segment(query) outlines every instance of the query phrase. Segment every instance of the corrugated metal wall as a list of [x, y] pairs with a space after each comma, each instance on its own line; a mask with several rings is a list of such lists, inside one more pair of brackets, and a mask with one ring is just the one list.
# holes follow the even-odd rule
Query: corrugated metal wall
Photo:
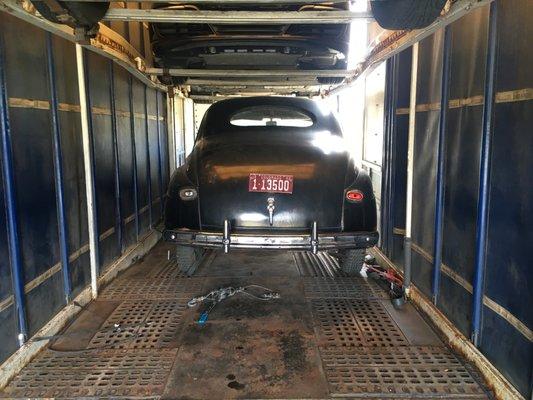
[[[17, 213], [23, 276], [25, 313], [29, 336], [33, 335], [65, 305], [66, 294], [61, 270], [58, 207], [54, 165], [54, 149], [51, 91], [54, 82], [57, 90], [63, 191], [65, 205], [69, 278], [72, 288], [71, 299], [89, 284], [90, 277], [85, 189], [75, 48], [73, 44], [0, 12], [0, 42], [9, 107], [8, 111]], [[85, 59], [91, 111], [90, 121], [94, 161], [98, 221], [100, 270], [104, 270], [150, 229], [161, 217], [162, 197], [169, 179], [165, 94], [144, 85], [109, 60], [85, 50]], [[17, 315], [14, 303], [6, 221], [5, 180], [0, 188], [0, 294], [0, 363], [17, 350]], [[55, 79], [50, 81], [47, 63], [47, 53], [52, 50]]]
[[[437, 307], [469, 338], [472, 332], [474, 279], [481, 145], [489, 21], [489, 6], [475, 11], [450, 26], [450, 102], [446, 117], [445, 142], [445, 157], [442, 261], [439, 287], [433, 288], [437, 154], [444, 44], [444, 32], [440, 31], [419, 43], [416, 127], [414, 161], [412, 260], [414, 284], [430, 298], [437, 295]], [[479, 349], [525, 396], [531, 396], [533, 376], [533, 294], [533, 267], [531, 246], [533, 242], [533, 187], [531, 175], [533, 168], [533, 88], [531, 38], [533, 34], [533, 3], [527, 0], [497, 1], [496, 98], [494, 116], [489, 204], [489, 212], [482, 319]], [[403, 238], [405, 227], [406, 158], [411, 65], [411, 48], [389, 61], [389, 84], [394, 81], [395, 100], [391, 110], [394, 122], [386, 151], [397, 155], [388, 159], [389, 173], [392, 177], [382, 209], [389, 207], [388, 224], [383, 236], [382, 248], [395, 263], [403, 266]]]

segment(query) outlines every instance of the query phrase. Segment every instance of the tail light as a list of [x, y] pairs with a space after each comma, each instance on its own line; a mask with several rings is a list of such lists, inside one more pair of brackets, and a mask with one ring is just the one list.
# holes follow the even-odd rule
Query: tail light
[[364, 198], [364, 194], [361, 191], [357, 190], [350, 190], [346, 192], [346, 199], [350, 202], [357, 203], [361, 202]]

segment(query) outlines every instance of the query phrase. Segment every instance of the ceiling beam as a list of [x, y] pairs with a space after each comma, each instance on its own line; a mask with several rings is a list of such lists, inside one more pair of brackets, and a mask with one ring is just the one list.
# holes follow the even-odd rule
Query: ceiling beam
[[184, 23], [209, 24], [270, 25], [277, 24], [281, 25], [290, 24], [346, 24], [358, 19], [372, 19], [371, 13], [367, 12], [343, 11], [222, 11], [202, 10], [196, 11], [176, 9], [131, 9], [113, 8], [108, 11], [102, 20], [109, 21], [129, 21], [159, 23]]
[[287, 77], [291, 78], [300, 77], [351, 77], [355, 72], [351, 70], [246, 70], [202, 69], [180, 69], [146, 68], [145, 73], [151, 75], [161, 76], [166, 75], [180, 77], [205, 77], [209, 78], [218, 77], [234, 77], [232, 78], [242, 77], [246, 78], [253, 77], [264, 77], [268, 79], [272, 77]]
[[[242, 94], [238, 93], [222, 95], [215, 95], [217, 96], [209, 95], [198, 95], [192, 94], [188, 97], [196, 101], [203, 101], [214, 102], [229, 98], [248, 97], [256, 95], [262, 95], [260, 96], [269, 95], [279, 95], [279, 93], [272, 92], [270, 93], [266, 93], [260, 92], [262, 93], [246, 93]], [[315, 96], [319, 94], [318, 92], [309, 92], [302, 95], [296, 97], [308, 97]]]
[[284, 87], [295, 86], [316, 86], [321, 84], [315, 80], [293, 80], [295, 81], [287, 80], [272, 81], [266, 80], [244, 80], [224, 80], [202, 79], [188, 79], [183, 85], [198, 86], [223, 87], [228, 86], [280, 86]]
[[263, 87], [240, 87], [218, 88], [215, 89], [211, 88], [197, 88], [190, 93], [197, 94], [212, 94], [216, 93], [218, 94], [249, 93], [272, 93], [285, 94], [298, 93], [319, 92], [321, 88], [317, 87], [270, 87], [267, 86]]

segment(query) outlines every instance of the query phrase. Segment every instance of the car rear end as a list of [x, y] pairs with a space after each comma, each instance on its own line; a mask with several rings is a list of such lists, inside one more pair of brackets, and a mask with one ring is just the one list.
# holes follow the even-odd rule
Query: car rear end
[[[167, 202], [165, 239], [184, 245], [217, 248], [256, 248], [306, 250], [312, 251], [338, 249], [363, 248], [374, 245], [377, 241], [375, 201], [368, 176], [355, 168], [345, 146], [338, 123], [330, 113], [322, 112], [314, 102], [300, 99], [261, 97], [226, 101], [215, 104], [207, 113], [202, 123], [194, 149], [186, 165], [176, 174], [182, 176], [171, 184]], [[183, 189], [191, 189], [190, 197]]]

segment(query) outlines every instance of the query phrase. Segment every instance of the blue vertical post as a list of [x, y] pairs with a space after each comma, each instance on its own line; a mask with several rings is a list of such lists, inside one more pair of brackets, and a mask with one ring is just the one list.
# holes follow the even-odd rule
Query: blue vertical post
[[133, 80], [130, 74], [129, 79], [129, 96], [130, 118], [130, 132], [131, 136], [132, 148], [133, 182], [133, 197], [135, 217], [136, 243], [138, 242], [140, 234], [139, 217], [138, 190], [138, 184], [137, 161], [136, 151], [135, 128], [135, 115], [134, 110], [133, 87]]
[[117, 235], [117, 244], [119, 252], [121, 255], [124, 248], [123, 237], [123, 223], [121, 207], [121, 196], [120, 173], [120, 164], [119, 151], [117, 127], [116, 102], [115, 92], [114, 69], [112, 60], [109, 60], [110, 92], [111, 125], [113, 145], [114, 163], [115, 198], [115, 228]]
[[474, 278], [473, 283], [473, 302], [471, 339], [475, 346], [479, 346], [480, 339], [483, 301], [488, 229], [491, 161], [493, 126], [493, 117], [495, 97], [495, 82], [497, 47], [497, 1], [493, 1], [490, 6], [490, 10], [488, 34], [487, 59], [486, 63], [482, 130], [479, 186], [477, 212], [477, 223]]
[[50, 91], [52, 139], [53, 145], [53, 159], [55, 184], [56, 204], [58, 219], [58, 225], [60, 256], [62, 268], [62, 274], [65, 299], [67, 303], [71, 300], [71, 284], [69, 262], [68, 231], [64, 200], [63, 170], [62, 163], [62, 156], [61, 135], [59, 118], [55, 68], [53, 53], [52, 33], [46, 33], [47, 57], [47, 68]]
[[441, 83], [441, 93], [439, 123], [437, 153], [436, 193], [435, 206], [434, 231], [433, 266], [432, 289], [432, 302], [437, 305], [440, 285], [442, 257], [443, 231], [444, 202], [445, 188], [445, 168], [447, 117], [449, 105], [450, 71], [451, 63], [451, 27], [447, 25], [444, 29], [443, 60]]
[[158, 150], [158, 170], [159, 190], [160, 212], [161, 219], [163, 215], [163, 189], [162, 166], [162, 160], [161, 137], [160, 120], [159, 97], [159, 93], [160, 92], [156, 91], [156, 116], [157, 124]]
[[147, 94], [148, 88], [145, 84], [144, 89], [144, 102], [145, 124], [146, 146], [147, 168], [147, 179], [148, 201], [149, 228], [152, 229], [152, 197], [151, 172], [150, 153], [149, 130], [149, 120], [148, 109]]
[[19, 345], [22, 346], [27, 338], [28, 333], [26, 317], [24, 286], [20, 245], [18, 233], [18, 216], [13, 169], [11, 136], [9, 118], [8, 99], [6, 83], [5, 60], [5, 53], [3, 37], [0, 29], [0, 126], [2, 161], [2, 175], [4, 187], [8, 243], [15, 306], [17, 317], [19, 333], [18, 338]]
[[83, 49], [83, 59], [85, 75], [85, 84], [86, 94], [85, 92], [88, 121], [88, 131], [90, 138], [90, 151], [92, 174], [94, 178], [92, 183], [94, 196], [94, 220], [93, 222], [96, 235], [95, 247], [96, 265], [98, 269], [100, 267], [99, 254], [100, 243], [99, 236], [98, 209], [98, 194], [95, 185], [96, 176], [95, 169], [96, 164], [95, 155], [94, 133], [92, 115], [92, 103], [90, 91], [90, 81], [89, 77], [90, 75], [89, 62], [87, 54], [87, 50]]

